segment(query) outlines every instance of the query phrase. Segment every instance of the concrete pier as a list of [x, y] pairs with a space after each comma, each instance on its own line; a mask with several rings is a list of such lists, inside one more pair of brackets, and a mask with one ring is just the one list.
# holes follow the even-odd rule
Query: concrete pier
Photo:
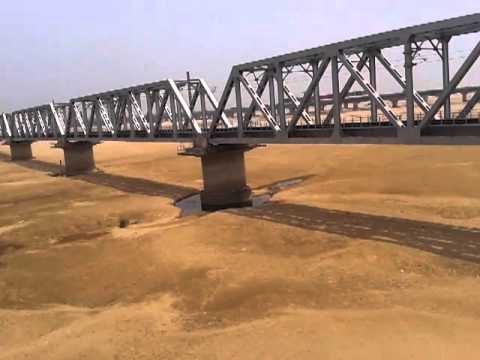
[[18, 142], [11, 142], [9, 143], [10, 147], [11, 159], [13, 161], [21, 161], [28, 160], [32, 159], [32, 149], [31, 145], [32, 143], [28, 141], [20, 141]]
[[201, 157], [204, 188], [201, 194], [202, 210], [211, 211], [229, 208], [236, 208], [240, 207], [251, 206], [251, 190], [247, 184], [244, 155], [245, 149], [238, 147], [227, 147], [223, 146], [218, 149], [208, 151], [205, 155]]
[[70, 176], [77, 175], [89, 172], [95, 170], [95, 163], [93, 149], [94, 143], [90, 142], [84, 142], [81, 141], [77, 142], [67, 142], [55, 145], [55, 147], [63, 149], [64, 153], [65, 175]]
[[235, 208], [251, 206], [251, 190], [247, 183], [244, 153], [254, 148], [251, 146], [231, 144], [215, 146], [209, 145], [203, 148], [194, 147], [190, 149], [186, 149], [181, 155], [194, 156], [201, 158], [202, 169], [204, 188], [201, 194], [202, 209], [206, 211], [214, 211], [229, 208]]

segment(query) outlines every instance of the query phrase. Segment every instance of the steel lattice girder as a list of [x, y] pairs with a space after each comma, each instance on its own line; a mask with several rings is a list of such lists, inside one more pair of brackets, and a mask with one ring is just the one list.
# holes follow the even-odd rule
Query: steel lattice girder
[[58, 103], [51, 103], [44, 105], [16, 111], [11, 114], [8, 121], [8, 126], [11, 139], [40, 140], [38, 139], [55, 139], [65, 135], [65, 118], [68, 111], [68, 104]]
[[[480, 55], [480, 41], [454, 76], [450, 79], [448, 56], [448, 44], [453, 36], [480, 32], [480, 14], [465, 16], [373, 35], [234, 66], [218, 103], [204, 81], [200, 79], [175, 81], [168, 80], [71, 99], [69, 106], [54, 104], [15, 112], [6, 116], [12, 138], [29, 139], [70, 138], [142, 139], [148, 140], [174, 139], [178, 141], [187, 141], [199, 136], [208, 137], [211, 143], [293, 143], [297, 142], [346, 143], [480, 143], [480, 119], [466, 119], [480, 98], [477, 86], [472, 88], [476, 93], [456, 119], [451, 119], [450, 98]], [[416, 92], [413, 74], [414, 59], [426, 42], [442, 58], [443, 76], [443, 88], [434, 104], [430, 107], [422, 97], [425, 92]], [[379, 61], [396, 82], [402, 86], [407, 106], [406, 122], [398, 117], [385, 103], [386, 95], [378, 94], [375, 61]], [[356, 81], [365, 91], [359, 95], [362, 100], [366, 93], [371, 104], [371, 123], [366, 126], [351, 126], [344, 121], [341, 111], [342, 103], [350, 99], [350, 90]], [[303, 97], [298, 97], [291, 91], [286, 79], [299, 66], [310, 78]], [[383, 48], [404, 47], [404, 76], [382, 55]], [[320, 106], [324, 106], [319, 93], [320, 82], [328, 79], [328, 66], [331, 74], [330, 82], [332, 93], [328, 100], [332, 106], [325, 119], [321, 120]], [[236, 126], [227, 116], [227, 105], [234, 89], [235, 93]], [[263, 73], [256, 90], [247, 79], [247, 74]], [[253, 126], [251, 122], [256, 110], [260, 110], [266, 121]], [[252, 99], [249, 108], [242, 108], [242, 89]], [[424, 112], [422, 121], [414, 120], [416, 104]], [[339, 76], [340, 70], [347, 71], [351, 76], [343, 85]], [[315, 125], [307, 109], [311, 103], [315, 106]], [[206, 106], [207, 100], [214, 109], [210, 123]], [[389, 123], [377, 118], [377, 109], [382, 110]], [[360, 73], [366, 66], [369, 70], [370, 80]], [[188, 101], [182, 96], [181, 89], [188, 87]], [[3, 124], [1, 137], [8, 136], [7, 126]], [[198, 100], [201, 104], [200, 115], [194, 111]], [[443, 106], [446, 118], [440, 119], [439, 111]], [[268, 88], [269, 102], [263, 97]], [[456, 136], [463, 138], [459, 140], [448, 139]], [[354, 58], [360, 59], [355, 65]]]
[[372, 99], [372, 101], [375, 101], [380, 108], [388, 119], [393, 124], [398, 127], [402, 127], [404, 126], [395, 114], [388, 106], [377, 91], [372, 87], [372, 85], [365, 80], [360, 71], [357, 70], [351, 62], [344, 54], [340, 53], [339, 57], [341, 61], [355, 79], [369, 95]]
[[462, 81], [466, 74], [474, 64], [480, 56], [480, 40], [472, 51], [454, 76], [450, 81], [443, 93], [439, 96], [437, 100], [433, 105], [430, 110], [425, 116], [420, 125], [422, 128], [428, 125], [443, 105], [452, 92], [458, 85]]
[[[421, 130], [430, 125], [432, 121], [442, 120], [437, 113], [441, 107], [445, 107], [445, 115], [450, 116], [449, 98], [479, 55], [480, 41], [474, 49], [456, 75], [450, 80], [448, 64], [448, 44], [451, 37], [480, 32], [480, 13], [360, 38], [238, 65], [233, 68], [221, 99], [219, 108], [210, 127], [209, 136], [217, 143], [221, 143], [224, 137], [232, 138], [233, 132], [227, 135], [224, 129], [217, 129], [220, 122], [219, 113], [227, 111], [226, 106], [233, 89], [241, 90], [235, 83], [239, 82], [244, 85], [252, 101], [251, 105], [245, 110], [241, 105], [242, 95], [236, 94], [236, 112], [242, 126], [237, 132], [237, 141], [258, 143], [256, 139], [264, 135], [264, 139], [275, 138], [275, 142], [286, 142], [286, 138], [296, 138], [301, 130], [305, 136], [327, 136], [314, 129], [308, 129], [312, 122], [306, 107], [314, 104], [315, 110], [316, 127], [328, 128], [332, 126], [337, 130], [330, 134], [335, 137], [342, 136], [342, 132], [345, 127], [340, 109], [355, 82], [359, 84], [371, 100], [371, 121], [377, 122], [377, 108], [382, 111], [385, 117], [393, 128], [417, 128], [417, 131], [408, 131], [409, 136], [421, 136]], [[433, 49], [442, 58], [443, 66], [444, 87], [440, 92], [434, 105], [430, 106], [415, 88], [412, 70], [413, 59], [416, 53], [422, 49], [423, 43], [431, 44]], [[404, 90], [404, 97], [407, 103], [408, 115], [406, 121], [402, 120], [390, 109], [382, 95], [376, 89], [376, 59], [384, 66], [388, 73]], [[299, 66], [312, 77], [302, 99], [296, 98], [284, 84], [285, 79], [295, 66]], [[333, 92], [331, 96], [332, 107], [322, 122], [319, 118], [321, 102], [318, 89], [326, 68], [321, 66], [330, 63], [332, 74], [331, 80]], [[405, 76], [400, 73], [382, 53], [383, 49], [402, 45], [405, 49]], [[267, 127], [260, 122], [256, 134], [254, 128], [247, 128], [257, 108], [263, 114]], [[245, 78], [244, 73], [254, 74], [259, 72], [263, 74], [255, 90]], [[471, 111], [478, 101], [477, 93], [465, 107], [460, 115], [460, 119]], [[346, 68], [351, 75], [344, 85], [340, 84], [338, 73], [342, 68]], [[419, 123], [414, 118], [414, 108], [415, 104], [423, 111], [425, 118]], [[387, 131], [370, 130], [362, 132], [372, 136], [383, 136]], [[361, 73], [366, 65], [369, 69], [371, 83], [367, 81]], [[267, 89], [270, 95], [270, 103], [263, 102], [262, 97]], [[287, 100], [293, 112], [291, 116], [287, 116], [285, 105]], [[400, 137], [400, 132], [389, 132], [388, 136]], [[306, 120], [307, 126], [297, 123], [301, 117]], [[354, 65], [351, 58], [357, 56], [360, 60]], [[310, 66], [315, 71], [313, 76], [306, 70]], [[275, 100], [274, 81], [278, 85]], [[376, 127], [388, 125], [381, 123]], [[389, 94], [391, 98], [398, 94]], [[272, 132], [267, 134], [269, 127]]]
[[12, 134], [9, 121], [9, 117], [10, 115], [5, 113], [1, 113], [3, 114], [0, 114], [0, 138], [7, 139], [11, 138]]
[[[167, 80], [89, 95], [71, 100], [70, 105], [71, 110], [67, 123], [67, 137], [98, 137], [129, 138], [142, 137], [155, 138], [161, 131], [172, 132], [171, 137], [176, 138], [183, 132], [193, 137], [202, 135], [206, 122], [205, 117], [200, 124], [192, 112], [200, 99], [202, 112], [206, 114], [206, 99], [215, 111], [219, 106], [209, 87], [203, 79], [192, 79], [188, 81], [167, 79]], [[180, 91], [189, 84], [195, 90], [189, 104], [185, 99]], [[226, 128], [232, 127], [226, 115], [222, 113], [221, 118]]]

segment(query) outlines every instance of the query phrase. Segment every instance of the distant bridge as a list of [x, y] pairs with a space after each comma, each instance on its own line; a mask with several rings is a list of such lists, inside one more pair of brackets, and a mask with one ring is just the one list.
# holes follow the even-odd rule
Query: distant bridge
[[[276, 143], [365, 144], [480, 144], [480, 118], [474, 110], [480, 99], [480, 87], [457, 88], [480, 56], [480, 40], [455, 73], [451, 75], [449, 49], [450, 42], [454, 37], [480, 32], [480, 13], [378, 34], [287, 54], [234, 66], [218, 102], [203, 79], [168, 80], [75, 98], [66, 103], [53, 103], [0, 115], [1, 136], [11, 147], [13, 159], [31, 158], [31, 142], [43, 140], [57, 141], [57, 146], [64, 149], [67, 174], [90, 170], [94, 165], [92, 145], [104, 141], [194, 142], [194, 147], [183, 151], [185, 155], [201, 156], [205, 188], [202, 199], [206, 208], [248, 203], [249, 191], [246, 185], [243, 152], [256, 145]], [[442, 64], [442, 89], [416, 91], [413, 69], [419, 51], [430, 51], [437, 54]], [[377, 66], [383, 67], [389, 75], [404, 91], [397, 94], [380, 94], [377, 90]], [[357, 104], [368, 102], [370, 115], [365, 121], [353, 122], [342, 115], [342, 104]], [[301, 96], [295, 95], [288, 84], [292, 72], [304, 72], [309, 79]], [[398, 71], [385, 56], [383, 49], [401, 46], [404, 54], [403, 71]], [[452, 112], [451, 96], [456, 93], [472, 95], [459, 112]], [[320, 95], [320, 83], [322, 79], [331, 83], [332, 95]], [[392, 109], [400, 100], [405, 102], [406, 112], [403, 116]], [[338, 74], [343, 70], [349, 75], [348, 79], [342, 83]], [[355, 83], [362, 88], [362, 92], [350, 92]], [[432, 106], [426, 100], [426, 96], [435, 96]], [[233, 115], [228, 106], [235, 103]]]

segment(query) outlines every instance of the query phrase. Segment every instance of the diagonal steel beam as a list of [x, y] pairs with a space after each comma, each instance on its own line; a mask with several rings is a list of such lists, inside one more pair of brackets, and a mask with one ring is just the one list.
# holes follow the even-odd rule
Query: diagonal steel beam
[[113, 137], [117, 137], [117, 124], [119, 120], [118, 121], [117, 115], [118, 99], [113, 96], [109, 96], [104, 99], [105, 103], [105, 108], [112, 125], [112, 129], [111, 133]]
[[12, 113], [11, 116], [11, 120], [10, 118], [11, 125], [12, 137], [16, 137], [19, 136], [19, 125], [18, 120], [15, 113]]
[[31, 116], [35, 125], [35, 130], [34, 128], [35, 134], [35, 136], [40, 137], [43, 135], [42, 127], [40, 123], [39, 119], [37, 115], [37, 111], [33, 110], [32, 109]]
[[21, 113], [24, 122], [26, 125], [28, 133], [30, 137], [33, 137], [34, 133], [32, 127], [32, 125], [29, 118], [28, 113], [29, 112], [22, 112], [22, 115]]
[[132, 104], [133, 113], [133, 117], [136, 118], [138, 117], [144, 129], [148, 132], [150, 132], [150, 128], [149, 123], [146, 119], [144, 114], [139, 103], [136, 98], [132, 92], [130, 92], [129, 95], [131, 104]]
[[[344, 100], [348, 94], [355, 83], [355, 78], [351, 75], [345, 84], [340, 93], [340, 102], [339, 106], [341, 106], [341, 104]], [[364, 53], [357, 64], [357, 70], [361, 72], [366, 65], [368, 60], [368, 54]], [[334, 116], [334, 108], [332, 107], [325, 118], [322, 123], [322, 125], [326, 125], [330, 123], [332, 120]]]
[[35, 111], [34, 112], [33, 110], [28, 113], [28, 116], [32, 125], [33, 133], [34, 136], [36, 137], [40, 137], [41, 132], [40, 125], [36, 116]]
[[23, 111], [22, 115], [25, 123], [27, 127], [28, 132], [30, 137], [32, 137], [34, 136], [33, 127], [31, 121], [29, 117], [29, 115], [28, 111], [24, 112]]
[[[284, 82], [283, 86], [284, 92], [290, 100], [295, 106], [296, 109], [298, 109], [300, 105], [300, 102], [293, 92], [288, 87]], [[314, 125], [314, 121], [313, 120], [305, 109], [303, 109], [301, 113], [301, 116], [308, 125]]]
[[161, 129], [162, 124], [162, 120], [164, 116], [164, 114], [167, 114], [168, 119], [173, 123], [174, 119], [173, 120], [173, 115], [171, 110], [167, 105], [170, 92], [166, 91], [163, 95], [162, 97], [159, 92], [156, 94], [156, 98], [155, 100], [157, 108], [157, 120], [155, 125], [155, 129], [156, 131], [160, 129]]
[[200, 95], [201, 89], [201, 85], [197, 84], [189, 102], [189, 107], [192, 112], [194, 111], [196, 104]]
[[27, 124], [25, 120], [23, 112], [19, 112], [18, 116], [19, 116], [20, 123], [22, 127], [23, 132], [25, 137], [28, 137], [30, 134], [29, 130], [27, 126]]
[[89, 132], [89, 121], [87, 107], [87, 103], [84, 101], [82, 101], [81, 104], [81, 112], [82, 116], [85, 126], [85, 136], [88, 136]]
[[216, 110], [214, 110], [214, 116], [211, 123], [209, 131], [209, 136], [211, 136], [216, 129], [218, 123], [221, 119], [227, 103], [233, 89], [234, 83], [234, 76], [233, 76], [235, 69], [232, 69], [228, 79], [221, 97], [218, 103], [218, 106]]
[[14, 127], [13, 125], [14, 131], [14, 135], [17, 136], [21, 137], [25, 136], [25, 132], [18, 113], [14, 113], [12, 116], [14, 121]]
[[178, 111], [176, 102], [175, 97], [173, 93], [173, 91], [169, 90], [169, 95], [170, 107], [172, 114], [172, 122], [171, 120], [174, 138], [178, 138]]
[[[387, 58], [386, 59], [380, 51], [375, 51], [374, 54], [375, 56], [383, 66], [397, 82], [401, 86], [403, 90], [406, 90], [407, 86], [406, 80]], [[419, 92], [413, 89], [413, 96], [414, 100], [424, 113], [430, 112], [430, 107], [423, 97], [419, 93]]]
[[5, 115], [6, 114], [2, 113], [0, 119], [0, 138], [3, 138], [1, 139], [8, 137], [6, 136], [6, 132], [5, 123], [4, 125], [5, 120], [4, 119]]
[[43, 117], [40, 110], [37, 110], [36, 113], [37, 120], [40, 125], [41, 129], [42, 132], [44, 136], [47, 136], [47, 131]]
[[18, 136], [18, 130], [17, 121], [15, 113], [12, 113], [9, 120], [10, 124], [10, 128], [12, 132], [12, 137], [14, 137]]
[[24, 114], [22, 111], [19, 115], [24, 131], [25, 136], [27, 137], [31, 136], [31, 132], [29, 126], [29, 125], [24, 116]]
[[480, 55], [480, 40], [476, 46], [469, 55], [457, 72], [451, 80], [448, 85], [442, 93], [438, 97], [436, 102], [432, 105], [431, 110], [427, 113], [422, 121], [419, 126], [422, 128], [426, 127], [429, 124], [436, 114], [444, 104], [448, 98], [458, 85], [463, 79], [467, 73], [474, 64]]
[[63, 118], [58, 114], [55, 106], [52, 101], [51, 103], [50, 101], [49, 106], [50, 110], [53, 117], [57, 125], [59, 131], [62, 136], [66, 135], [65, 134], [65, 124]]
[[4, 136], [5, 134], [7, 137], [11, 137], [12, 135], [12, 134], [9, 123], [7, 116], [4, 112], [2, 115], [2, 120], [4, 132]]
[[180, 91], [175, 83], [172, 79], [167, 80], [170, 86], [170, 90], [172, 91], [171, 96], [174, 96], [180, 106], [182, 111], [184, 112], [190, 123], [194, 132], [198, 135], [202, 135], [202, 130], [200, 126], [198, 125], [197, 121], [193, 116], [192, 112], [190, 110], [188, 105], [182, 95]]
[[115, 118], [116, 119], [115, 130], [117, 135], [119, 133], [117, 132], [122, 130], [122, 126], [123, 126], [125, 130], [128, 122], [127, 110], [128, 112], [128, 97], [123, 96], [118, 98]]
[[[208, 85], [204, 79], [199, 79], [200, 84], [207, 98], [211, 104], [215, 111], [219, 108], [219, 104]], [[220, 116], [220, 118], [226, 128], [233, 128], [233, 126], [224, 112], [225, 111], [221, 111]]]
[[98, 99], [97, 101], [98, 105], [98, 109], [100, 117], [107, 130], [108, 131], [112, 134], [114, 134], [114, 128], [110, 118], [108, 114], [108, 112], [104, 104], [102, 99]]
[[12, 137], [12, 131], [10, 128], [10, 123], [9, 123], [7, 114], [3, 113], [2, 116], [2, 127], [4, 135], [4, 137], [6, 133], [6, 137]]
[[304, 111], [306, 105], [309, 103], [310, 99], [324, 74], [327, 69], [330, 62], [330, 58], [326, 58], [320, 63], [318, 70], [315, 75], [312, 79], [302, 99], [302, 100], [297, 108], [295, 113], [288, 126], [288, 132], [290, 132], [294, 129], [302, 114], [302, 111]]
[[[198, 83], [195, 87], [194, 85], [194, 90], [192, 95], [191, 88], [191, 84], [189, 83], [188, 82], [189, 86], [188, 92], [189, 98], [189, 103], [188, 101], [190, 111], [193, 113], [197, 102], [199, 98], [200, 92], [200, 87], [201, 87]], [[188, 122], [188, 119], [185, 119], [184, 127], [185, 126], [186, 126]]]
[[24, 132], [25, 136], [27, 137], [31, 136], [31, 130], [28, 123], [25, 118], [23, 112], [21, 112], [20, 111], [19, 116]]
[[246, 78], [242, 74], [238, 74], [238, 77], [252, 99], [256, 104], [262, 113], [265, 117], [271, 128], [277, 133], [281, 131], [280, 127], [267, 107], [260, 98]]
[[[271, 74], [267, 69], [262, 76], [262, 77], [257, 87], [256, 93], [261, 98], [266, 88], [270, 78]], [[256, 103], [253, 99], [244, 116], [244, 128], [247, 128], [254, 114], [257, 107]]]
[[466, 104], [461, 112], [456, 119], [464, 119], [470, 114], [473, 109], [480, 101], [480, 90], [477, 90], [470, 100]]
[[126, 102], [129, 112], [129, 118], [131, 125], [136, 131], [140, 131], [141, 130], [141, 126], [137, 119], [137, 118], [134, 111], [134, 107], [133, 103], [132, 98], [129, 93], [129, 96], [128, 94]]
[[25, 114], [26, 119], [29, 126], [29, 129], [32, 137], [36, 136], [36, 131], [35, 120], [30, 111], [26, 111]]
[[76, 123], [75, 121], [73, 122], [76, 129], [77, 125], [77, 123], [79, 124], [85, 136], [87, 133], [87, 131], [85, 123], [82, 115], [81, 112], [76, 103], [72, 102], [72, 107], [75, 114]]
[[345, 67], [355, 79], [360, 86], [368, 93], [372, 100], [376, 102], [381, 110], [391, 123], [397, 127], [404, 127], [404, 124], [399, 120], [395, 114], [385, 102], [378, 92], [374, 89], [370, 83], [366, 81], [360, 71], [358, 71], [348, 58], [341, 52], [338, 57]]

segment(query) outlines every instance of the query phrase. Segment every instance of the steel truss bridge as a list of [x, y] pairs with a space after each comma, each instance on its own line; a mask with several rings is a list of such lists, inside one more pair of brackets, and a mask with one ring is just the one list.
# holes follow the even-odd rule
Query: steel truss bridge
[[[204, 79], [167, 80], [75, 98], [66, 103], [54, 103], [2, 114], [0, 120], [1, 138], [9, 142], [48, 140], [69, 141], [139, 141], [190, 142], [215, 145], [228, 144], [311, 143], [362, 143], [421, 144], [480, 144], [480, 115], [473, 111], [480, 100], [480, 86], [467, 89], [472, 95], [460, 112], [452, 113], [451, 94], [462, 93], [459, 84], [471, 70], [480, 55], [480, 40], [455, 73], [451, 75], [449, 48], [450, 41], [457, 36], [480, 32], [480, 13], [345, 41], [234, 66], [218, 102]], [[418, 92], [413, 73], [416, 59], [421, 51], [433, 51], [442, 62], [443, 89]], [[402, 94], [393, 94], [396, 100], [406, 101], [406, 116], [401, 116], [386, 102], [392, 99], [392, 94], [381, 94], [377, 89], [377, 69], [380, 65], [403, 90]], [[370, 102], [368, 119], [362, 122], [350, 122], [342, 113], [342, 103]], [[308, 78], [302, 96], [295, 95], [288, 83], [293, 73], [301, 71]], [[403, 70], [396, 69], [383, 50], [395, 47], [403, 48]], [[330, 84], [331, 92], [327, 97], [320, 94], [320, 81]], [[437, 99], [430, 105], [424, 97], [430, 94]], [[351, 92], [355, 84], [361, 87], [362, 92]], [[346, 81], [341, 81], [342, 70], [348, 77]]]

